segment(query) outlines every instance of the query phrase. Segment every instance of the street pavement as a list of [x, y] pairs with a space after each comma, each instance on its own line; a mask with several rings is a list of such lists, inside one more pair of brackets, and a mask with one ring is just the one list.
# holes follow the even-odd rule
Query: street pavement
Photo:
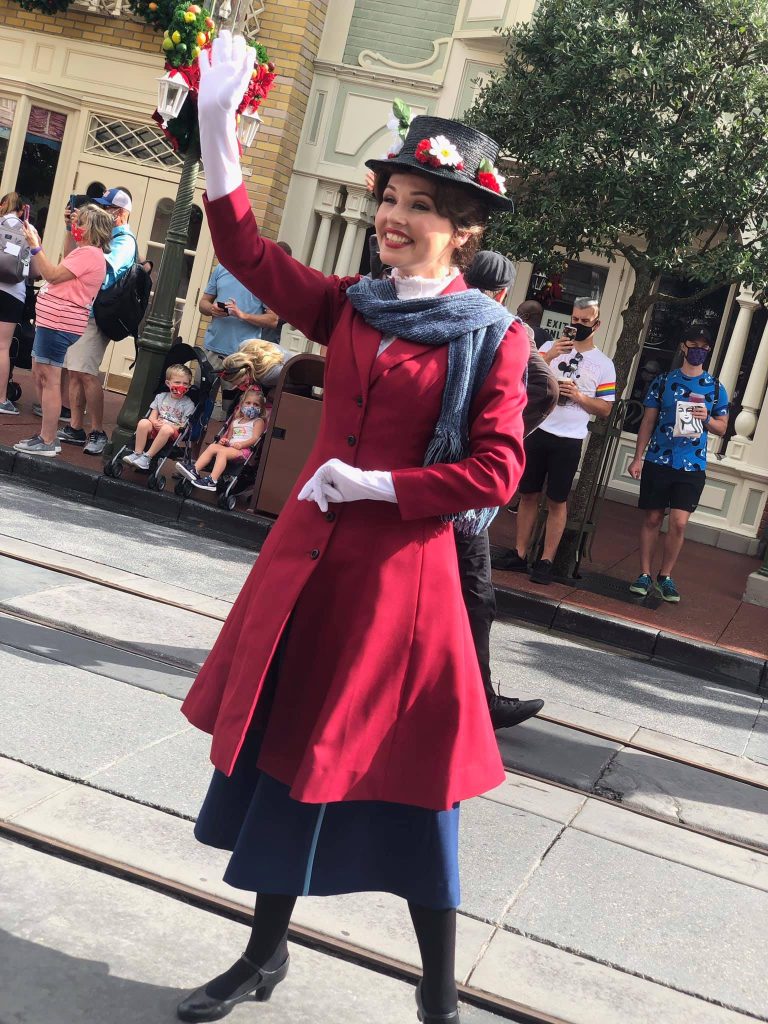
[[[768, 756], [768, 713], [762, 697], [509, 623], [497, 623], [493, 636], [494, 669], [504, 692], [544, 697], [554, 721], [536, 720], [503, 735], [500, 748], [510, 771], [502, 787], [462, 806], [462, 904], [459, 922], [457, 977], [469, 986], [549, 1013], [571, 1024], [729, 1024], [768, 1017], [763, 964], [768, 935], [768, 855]], [[190, 828], [209, 779], [208, 740], [183, 720], [178, 706], [254, 559], [254, 554], [114, 513], [92, 510], [2, 481], [0, 492], [0, 818], [246, 906], [252, 898], [220, 881], [226, 855], [195, 844]], [[0, 839], [0, 1021], [4, 1024], [89, 1024], [108, 1020], [123, 1024], [170, 1020], [179, 994], [229, 964], [242, 949], [244, 927], [121, 881]], [[239, 1009], [232, 1021], [415, 1020], [410, 986], [298, 947], [292, 977], [269, 1005]], [[384, 893], [298, 901], [297, 923], [408, 964], [419, 963], [404, 905]], [[7, 557], [13, 542], [38, 552], [41, 561], [88, 570], [86, 580]], [[170, 583], [179, 608], [148, 599]], [[494, 1016], [465, 1008], [464, 1024], [483, 1024]], [[110, 587], [95, 582], [101, 570]]]

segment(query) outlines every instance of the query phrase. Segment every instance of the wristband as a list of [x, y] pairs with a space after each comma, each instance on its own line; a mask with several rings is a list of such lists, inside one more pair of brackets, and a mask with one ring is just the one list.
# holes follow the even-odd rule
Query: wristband
[[706, 418], [703, 422], [703, 427], [706, 428], [710, 422], [711, 418], [711, 413], [709, 416], [708, 414]]
[[30, 249], [30, 254], [31, 256], [35, 256], [41, 252], [42, 250], [42, 245], [38, 246]]
[[69, 225], [69, 223], [65, 225], [65, 228], [66, 232], [71, 233], [72, 228], [70, 223]]

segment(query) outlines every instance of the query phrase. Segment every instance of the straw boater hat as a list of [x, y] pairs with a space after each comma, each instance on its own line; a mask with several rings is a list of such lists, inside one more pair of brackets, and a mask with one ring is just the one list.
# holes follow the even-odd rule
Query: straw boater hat
[[395, 148], [386, 159], [373, 159], [366, 161], [366, 166], [376, 173], [409, 170], [443, 181], [449, 181], [466, 188], [485, 200], [491, 208], [509, 212], [514, 208], [512, 200], [505, 195], [504, 179], [495, 166], [500, 148], [491, 138], [479, 131], [450, 119], [421, 115], [413, 119], [400, 149]]

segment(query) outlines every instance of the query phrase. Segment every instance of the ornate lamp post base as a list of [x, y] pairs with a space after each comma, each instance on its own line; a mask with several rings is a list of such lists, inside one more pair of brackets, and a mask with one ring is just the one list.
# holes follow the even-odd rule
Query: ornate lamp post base
[[167, 234], [152, 306], [138, 341], [136, 360], [129, 390], [118, 417], [117, 424], [105, 455], [109, 455], [132, 440], [138, 420], [144, 416], [157, 390], [164, 360], [173, 343], [173, 331], [176, 296], [187, 240], [194, 191], [200, 165], [199, 146], [195, 143], [190, 146], [185, 156], [175, 202]]

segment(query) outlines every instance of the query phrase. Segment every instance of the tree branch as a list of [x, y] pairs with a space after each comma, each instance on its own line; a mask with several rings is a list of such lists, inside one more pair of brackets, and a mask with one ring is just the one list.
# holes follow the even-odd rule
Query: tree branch
[[654, 297], [648, 296], [653, 300], [647, 304], [651, 305], [657, 302], [662, 302], [668, 305], [678, 306], [689, 305], [715, 292], [724, 287], [739, 282], [731, 280], [724, 280], [698, 291], [690, 296], [684, 297], [675, 296], [659, 293]]

